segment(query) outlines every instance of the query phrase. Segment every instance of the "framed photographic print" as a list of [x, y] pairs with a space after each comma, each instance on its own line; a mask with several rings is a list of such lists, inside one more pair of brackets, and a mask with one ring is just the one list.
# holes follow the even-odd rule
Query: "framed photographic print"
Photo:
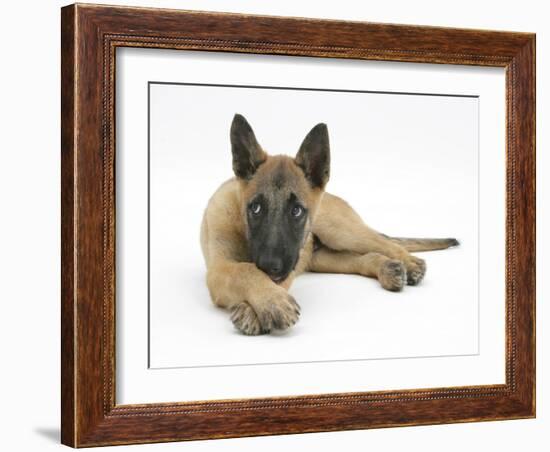
[[78, 447], [535, 417], [535, 38], [534, 34], [76, 4], [62, 10], [62, 443]]

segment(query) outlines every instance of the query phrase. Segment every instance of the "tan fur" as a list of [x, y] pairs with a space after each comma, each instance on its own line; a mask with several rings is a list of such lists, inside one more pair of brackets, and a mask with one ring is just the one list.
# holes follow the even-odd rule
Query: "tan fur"
[[[345, 201], [318, 188], [312, 189], [294, 159], [286, 156], [268, 156], [251, 180], [234, 178], [221, 185], [211, 198], [205, 211], [201, 229], [201, 244], [207, 268], [207, 284], [212, 300], [216, 305], [230, 310], [233, 323], [242, 333], [253, 335], [267, 333], [274, 329], [286, 329], [296, 323], [300, 314], [300, 308], [288, 291], [295, 277], [306, 271], [333, 273], [354, 273], [378, 279], [385, 290], [400, 291], [405, 284], [414, 285], [421, 281], [426, 271], [425, 262], [411, 254], [399, 241], [380, 234], [367, 226], [360, 217]], [[247, 241], [246, 207], [249, 200], [262, 188], [270, 187], [280, 172], [285, 174], [285, 185], [279, 189], [295, 192], [305, 202], [309, 215], [304, 243], [296, 266], [285, 280], [277, 284], [253, 263], [248, 256]], [[314, 236], [319, 239], [314, 244]], [[421, 246], [416, 242], [416, 250]]]

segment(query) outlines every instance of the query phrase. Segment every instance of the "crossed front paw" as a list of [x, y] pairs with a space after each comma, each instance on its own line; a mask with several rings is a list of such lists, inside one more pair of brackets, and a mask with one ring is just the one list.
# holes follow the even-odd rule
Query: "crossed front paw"
[[298, 320], [300, 313], [300, 307], [293, 297], [283, 290], [275, 293], [267, 294], [260, 299], [248, 302], [242, 302], [234, 306], [231, 310], [231, 320], [236, 328], [245, 335], [257, 335], [270, 333], [273, 330], [284, 330], [294, 325]]

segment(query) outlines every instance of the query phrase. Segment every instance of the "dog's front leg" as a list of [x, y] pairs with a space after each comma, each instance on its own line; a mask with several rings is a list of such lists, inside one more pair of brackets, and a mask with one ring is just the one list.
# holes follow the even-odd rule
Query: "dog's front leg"
[[229, 309], [231, 313], [231, 319], [236, 328], [243, 333], [249, 335], [256, 335], [269, 333], [272, 329], [285, 330], [297, 322], [300, 312], [300, 308], [293, 297], [282, 287], [274, 283], [265, 273], [261, 271], [252, 263], [238, 262], [227, 260], [219, 260], [210, 265], [207, 272], [207, 284], [212, 300], [216, 305]]

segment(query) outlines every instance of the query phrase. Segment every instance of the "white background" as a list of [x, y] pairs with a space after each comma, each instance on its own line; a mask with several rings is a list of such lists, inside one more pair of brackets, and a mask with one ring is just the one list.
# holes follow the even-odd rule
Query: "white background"
[[[504, 236], [504, 79], [502, 70], [379, 62], [337, 62], [321, 59], [242, 55], [123, 49], [117, 56], [117, 403], [134, 403], [372, 390], [502, 383], [504, 376]], [[372, 225], [394, 235], [406, 228], [409, 234], [429, 236], [456, 235], [462, 242], [462, 247], [425, 256], [433, 270], [419, 288], [408, 288], [398, 295], [379, 289], [377, 281], [345, 275], [302, 275], [291, 290], [304, 307], [301, 321], [287, 333], [250, 338], [236, 333], [225, 314], [211, 305], [204, 281], [204, 266], [197, 233], [206, 201], [218, 185], [232, 174], [227, 132], [235, 109], [247, 115], [268, 151], [292, 153], [312, 125], [324, 119], [330, 126], [332, 153], [330, 190], [344, 196]], [[155, 370], [146, 370], [147, 287], [146, 283], [147, 97], [147, 80], [177, 80], [342, 89], [468, 94], [480, 95], [480, 99], [432, 96], [152, 85], [151, 89], [151, 365]], [[478, 324], [478, 186], [478, 159], [481, 171], [481, 299]], [[478, 330], [481, 325], [482, 354], [478, 355]], [[250, 365], [281, 362], [293, 365]]]
[[[2, 447], [8, 450], [58, 450], [59, 396], [59, 19], [59, 8], [63, 2], [36, 2], [10, 3], [2, 12], [8, 19], [2, 26], [3, 82], [2, 112], [3, 162], [0, 180], [4, 213], [1, 225], [4, 320], [1, 332], [4, 354], [1, 391], [3, 426]], [[121, 447], [114, 450], [251, 450], [310, 449], [333, 450], [396, 449], [461, 451], [470, 448], [490, 447], [504, 452], [521, 449], [544, 450], [538, 441], [550, 427], [547, 390], [544, 380], [548, 363], [548, 336], [542, 327], [548, 320], [548, 310], [544, 303], [547, 285], [543, 278], [539, 278], [537, 328], [538, 415], [536, 420], [514, 421], [314, 434], [176, 444]], [[543, 57], [550, 52], [550, 33], [545, 30], [548, 16], [543, 2], [525, 1], [520, 4], [508, 1], [492, 2], [465, 1], [442, 6], [440, 2], [430, 1], [409, 2], [399, 1], [365, 4], [352, 1], [303, 3], [281, 0], [276, 3], [249, 1], [158, 1], [154, 6], [389, 22], [501, 29], [537, 32], [538, 128], [538, 174], [548, 172], [547, 131], [542, 126], [548, 119], [550, 65]], [[548, 212], [539, 208], [538, 223], [538, 275], [548, 273], [544, 254], [550, 242], [542, 232], [550, 228]], [[548, 204], [549, 182], [539, 177], [537, 200], [539, 207]], [[119, 1], [119, 4], [152, 5], [150, 1]], [[26, 20], [25, 32], [21, 27], [21, 18]]]

